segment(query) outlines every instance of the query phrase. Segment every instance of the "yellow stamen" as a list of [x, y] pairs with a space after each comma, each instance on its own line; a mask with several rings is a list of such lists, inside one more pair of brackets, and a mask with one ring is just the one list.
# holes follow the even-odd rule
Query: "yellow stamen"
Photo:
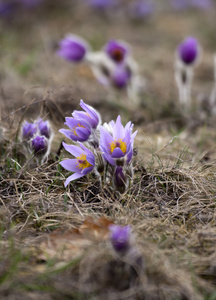
[[79, 127], [86, 128], [84, 126], [79, 123], [77, 124], [79, 125], [75, 126], [71, 129], [74, 135], [78, 136], [76, 132], [77, 127]]
[[126, 153], [127, 147], [126, 143], [121, 140], [123, 139], [120, 139], [116, 140], [110, 143], [110, 150], [112, 154], [115, 148], [116, 149], [117, 147], [121, 149], [124, 154]]
[[84, 169], [92, 166], [86, 159], [86, 154], [82, 153], [79, 157], [76, 157], [78, 164], [77, 166], [78, 168], [83, 170]]

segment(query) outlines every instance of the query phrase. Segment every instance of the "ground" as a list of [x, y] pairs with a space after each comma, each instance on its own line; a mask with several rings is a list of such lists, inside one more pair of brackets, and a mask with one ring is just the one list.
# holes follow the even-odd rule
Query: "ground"
[[[132, 21], [120, 11], [104, 14], [93, 11], [79, 2], [60, 4], [48, 0], [46, 5], [33, 11], [22, 11], [10, 18], [0, 20], [0, 81], [1, 85], [0, 104], [1, 119], [0, 204], [1, 251], [0, 258], [0, 299], [169, 299], [216, 299], [216, 222], [215, 201], [216, 185], [215, 148], [216, 136], [214, 116], [208, 108], [208, 99], [214, 84], [214, 73], [213, 56], [215, 49], [215, 11], [175, 11], [163, 6], [149, 19], [139, 22]], [[79, 107], [80, 98], [100, 111], [103, 121], [114, 119], [120, 114], [124, 124], [131, 120], [138, 133], [135, 141], [136, 155], [134, 159], [134, 180], [126, 194], [115, 193], [109, 185], [100, 190], [96, 179], [90, 176], [72, 183], [66, 189], [63, 184], [69, 173], [59, 166], [59, 160], [69, 155], [61, 149], [61, 142], [67, 139], [57, 131], [64, 126], [64, 119]], [[109, 39], [123, 39], [131, 45], [134, 57], [138, 63], [145, 85], [141, 94], [139, 107], [134, 107], [124, 90], [119, 91], [105, 88], [98, 83], [86, 63], [76, 64], [68, 63], [55, 54], [58, 43], [69, 31], [88, 40], [94, 50], [100, 50]], [[174, 62], [177, 45], [187, 36], [196, 36], [202, 47], [202, 60], [195, 70], [192, 92], [192, 109], [188, 112], [183, 111], [179, 103], [177, 89], [174, 77]], [[25, 158], [23, 146], [19, 139], [20, 124], [25, 120], [32, 121], [40, 115], [50, 120], [55, 135], [48, 161], [39, 166]], [[131, 225], [135, 252], [132, 259], [118, 256], [110, 246], [108, 225], [112, 224]]]

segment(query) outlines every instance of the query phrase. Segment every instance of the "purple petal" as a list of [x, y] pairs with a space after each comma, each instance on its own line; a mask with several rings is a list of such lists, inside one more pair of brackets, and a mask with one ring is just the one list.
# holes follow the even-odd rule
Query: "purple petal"
[[79, 157], [83, 152], [83, 151], [80, 147], [72, 145], [69, 145], [63, 142], [64, 143], [62, 143], [64, 147], [66, 150], [67, 151], [71, 154], [76, 157]]
[[77, 135], [84, 141], [88, 140], [89, 137], [91, 133], [89, 129], [84, 128], [80, 127], [77, 127], [76, 130]]
[[69, 171], [74, 172], [81, 173], [79, 168], [77, 167], [78, 163], [77, 164], [77, 159], [68, 159], [61, 161], [60, 164], [63, 168]]
[[78, 141], [80, 142], [84, 141], [81, 137], [77, 136], [74, 134], [73, 133], [71, 130], [65, 129], [60, 129], [59, 132], [62, 133], [68, 138], [76, 142]]
[[93, 170], [94, 166], [93, 166], [86, 168], [81, 171], [81, 173], [85, 175], [89, 173]]
[[125, 156], [125, 155], [121, 149], [117, 147], [117, 148], [114, 149], [113, 152], [111, 156], [113, 158], [120, 158]]
[[66, 180], [64, 184], [65, 188], [69, 183], [69, 182], [75, 180], [84, 176], [86, 174], [74, 173], [73, 175], [69, 176]]

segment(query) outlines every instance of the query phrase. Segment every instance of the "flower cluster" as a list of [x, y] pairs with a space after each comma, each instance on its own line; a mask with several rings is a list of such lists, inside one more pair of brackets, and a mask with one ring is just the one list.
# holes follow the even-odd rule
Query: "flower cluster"
[[52, 143], [53, 134], [50, 126], [49, 121], [44, 121], [44, 120], [40, 118], [32, 123], [25, 121], [23, 122], [21, 126], [20, 139], [26, 149], [31, 155], [33, 154], [36, 159], [38, 163], [43, 163], [45, 159], [48, 155], [50, 151], [51, 141]]
[[[66, 169], [75, 173], [72, 176], [68, 177], [65, 183], [65, 187], [71, 181], [81, 177], [93, 171], [100, 178], [101, 182], [109, 180], [113, 185], [115, 189], [122, 193], [124, 193], [128, 187], [129, 179], [133, 177], [133, 168], [132, 164], [134, 139], [137, 133], [137, 131], [132, 134], [133, 126], [132, 122], [128, 122], [125, 127], [122, 125], [120, 116], [118, 116], [116, 122], [112, 120], [111, 122], [101, 125], [101, 118], [98, 112], [92, 107], [88, 105], [81, 100], [80, 105], [84, 111], [75, 111], [72, 113], [72, 117], [66, 117], [65, 125], [70, 129], [60, 129], [59, 131], [72, 141], [77, 142], [79, 146], [70, 145], [63, 143], [64, 148], [76, 158], [71, 159], [67, 159], [59, 163]], [[85, 142], [85, 146], [81, 144]]]
[[89, 44], [83, 39], [75, 35], [69, 34], [64, 39], [60, 41], [58, 51], [56, 53], [67, 61], [75, 63], [86, 61], [91, 67], [92, 71], [99, 83], [107, 87], [111, 86], [117, 89], [125, 89], [131, 94], [137, 94], [141, 88], [141, 82], [139, 74], [138, 66], [133, 57], [132, 52], [130, 46], [126, 42], [119, 40], [112, 40], [108, 41], [106, 45], [104, 45], [100, 51], [93, 52]]

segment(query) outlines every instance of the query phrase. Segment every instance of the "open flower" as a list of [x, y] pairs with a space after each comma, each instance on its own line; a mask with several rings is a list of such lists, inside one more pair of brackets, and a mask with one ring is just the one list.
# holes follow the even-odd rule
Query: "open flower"
[[24, 140], [28, 141], [36, 134], [37, 130], [37, 124], [35, 123], [30, 123], [26, 121], [22, 124], [21, 129], [21, 139]]
[[123, 253], [129, 250], [130, 244], [131, 227], [129, 225], [125, 226], [114, 225], [110, 225], [109, 227], [110, 231], [110, 240], [112, 245], [114, 249], [117, 253]]
[[76, 159], [67, 159], [63, 161], [60, 162], [61, 166], [67, 170], [70, 171], [74, 172], [74, 174], [68, 177], [64, 184], [66, 188], [66, 186], [70, 183], [69, 182], [84, 176], [92, 171], [95, 165], [95, 158], [92, 152], [87, 148], [80, 143], [79, 144], [80, 147], [63, 143], [64, 148], [71, 154], [76, 157], [74, 158]]
[[122, 117], [118, 116], [116, 122], [113, 121], [109, 123], [109, 127], [113, 130], [111, 135], [102, 125], [100, 128], [100, 147], [104, 157], [104, 159], [108, 161], [111, 165], [117, 165], [122, 162], [127, 164], [131, 161], [133, 153], [133, 145], [134, 139], [137, 133], [137, 131], [132, 134], [133, 123], [132, 125], [129, 121], [124, 128], [121, 122], [121, 118]]
[[72, 114], [73, 117], [78, 120], [82, 120], [87, 123], [91, 128], [96, 129], [99, 124], [100, 126], [101, 120], [100, 114], [92, 107], [93, 106], [88, 105], [82, 100], [80, 100], [80, 105], [82, 109], [86, 112], [81, 111], [77, 111], [75, 110]]
[[200, 50], [198, 42], [196, 38], [192, 37], [188, 37], [178, 46], [177, 53], [179, 58], [181, 62], [187, 65], [191, 65], [194, 64], [198, 57]]
[[104, 49], [105, 53], [116, 63], [119, 63], [123, 62], [129, 53], [130, 51], [129, 47], [125, 42], [116, 40], [111, 40], [105, 45]]
[[66, 60], [72, 62], [79, 62], [83, 60], [89, 48], [89, 47], [86, 41], [83, 39], [75, 35], [70, 34], [60, 41], [59, 45], [60, 47], [58, 51], [57, 52], [58, 55], [62, 57]]

